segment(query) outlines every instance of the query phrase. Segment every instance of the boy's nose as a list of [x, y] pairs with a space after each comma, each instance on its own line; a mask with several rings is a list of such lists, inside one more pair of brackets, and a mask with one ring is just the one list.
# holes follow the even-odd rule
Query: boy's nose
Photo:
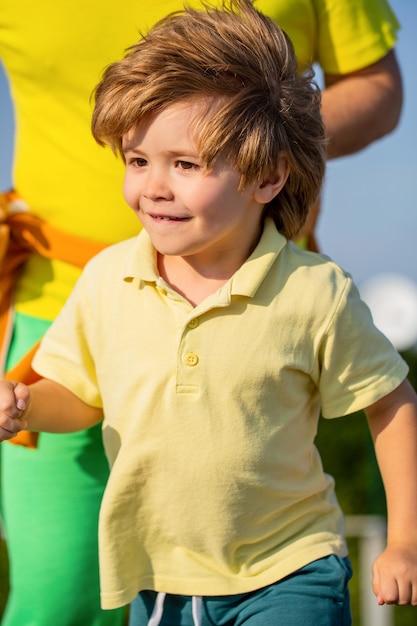
[[173, 194], [169, 184], [169, 182], [167, 174], [161, 171], [151, 169], [147, 174], [144, 195], [149, 199], [155, 201], [162, 199], [168, 199], [172, 198]]

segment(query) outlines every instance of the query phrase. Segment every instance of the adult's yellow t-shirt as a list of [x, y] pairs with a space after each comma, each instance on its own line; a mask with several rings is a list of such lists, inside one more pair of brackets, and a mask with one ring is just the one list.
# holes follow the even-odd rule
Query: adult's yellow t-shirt
[[[90, 133], [92, 107], [91, 94], [105, 66], [123, 56], [124, 50], [158, 19], [183, 5], [179, 0], [121, 0], [73, 1], [61, 3], [51, 0], [36, 2], [29, 0], [2, 0], [0, 7], [0, 58], [9, 77], [15, 110], [16, 135], [13, 174], [15, 186], [35, 214], [61, 229], [90, 239], [111, 243], [130, 237], [138, 232], [140, 225], [122, 198], [123, 165], [110, 151], [96, 145]], [[356, 0], [355, 4], [347, 0], [259, 0], [256, 6], [276, 19], [292, 39], [302, 68], [316, 61], [327, 73], [342, 73], [361, 68], [384, 56], [395, 44], [398, 23], [384, 0]], [[16, 310], [42, 319], [53, 319], [69, 294], [79, 273], [77, 269], [58, 261], [48, 261], [34, 255], [28, 262], [16, 288]]]

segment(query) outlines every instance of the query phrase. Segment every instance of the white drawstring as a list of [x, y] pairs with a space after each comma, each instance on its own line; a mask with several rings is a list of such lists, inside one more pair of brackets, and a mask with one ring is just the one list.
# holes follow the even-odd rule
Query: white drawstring
[[192, 596], [192, 614], [193, 618], [194, 626], [201, 626], [202, 624], [202, 597], [200, 596]]
[[[158, 592], [156, 598], [154, 608], [148, 623], [148, 626], [159, 626], [163, 615], [164, 601], [165, 601], [166, 593], [162, 592]], [[202, 596], [192, 596], [192, 614], [194, 626], [202, 626]]]
[[[148, 622], [148, 626], [158, 626], [161, 622], [162, 616], [164, 612], [164, 605], [166, 593], [162, 591], [158, 591], [156, 595], [155, 605], [153, 608], [152, 614]], [[201, 622], [203, 600], [201, 596], [192, 596], [191, 601], [191, 606], [193, 617], [194, 626], [202, 626], [202, 620]]]
[[154, 608], [147, 626], [159, 626], [163, 613], [163, 607], [166, 593], [162, 592], [158, 592], [156, 598]]

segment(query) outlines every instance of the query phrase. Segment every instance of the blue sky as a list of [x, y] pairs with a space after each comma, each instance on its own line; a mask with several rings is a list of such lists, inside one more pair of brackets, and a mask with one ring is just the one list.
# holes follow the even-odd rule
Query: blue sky
[[[415, 69], [417, 54], [417, 0], [391, 0], [391, 4], [402, 26], [397, 51], [403, 74], [405, 93], [405, 103], [401, 121], [395, 132], [358, 154], [329, 163], [324, 195], [323, 208], [318, 234], [322, 250], [350, 272], [358, 284], [376, 274], [387, 272], [401, 273], [417, 283], [417, 85]], [[10, 179], [10, 156], [12, 149], [12, 116], [7, 100], [8, 94], [7, 86], [0, 71], [0, 188], [6, 188]]]
[[404, 107], [400, 124], [394, 132], [358, 154], [329, 163], [324, 195], [324, 205], [318, 233], [321, 246], [324, 251], [352, 274], [357, 283], [383, 272], [401, 273], [417, 282], [417, 85], [415, 64], [417, 56], [417, 2], [413, 0], [391, 0], [391, 4], [401, 24], [401, 28], [397, 52], [403, 75], [405, 98]]

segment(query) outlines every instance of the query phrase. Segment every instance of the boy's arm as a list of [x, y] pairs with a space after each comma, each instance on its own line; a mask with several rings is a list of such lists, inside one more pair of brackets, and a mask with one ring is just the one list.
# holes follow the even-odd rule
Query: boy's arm
[[373, 588], [379, 604], [387, 603], [408, 604], [417, 605], [417, 398], [416, 394], [408, 381], [404, 381], [397, 389], [368, 408], [366, 412], [386, 493], [388, 518], [387, 548], [375, 561], [373, 569]]
[[0, 441], [13, 438], [22, 428], [33, 431], [56, 433], [65, 433], [74, 432], [93, 426], [101, 421], [103, 416], [102, 411], [85, 403], [69, 390], [56, 382], [47, 379], [43, 379], [29, 386], [10, 381], [0, 381]]

